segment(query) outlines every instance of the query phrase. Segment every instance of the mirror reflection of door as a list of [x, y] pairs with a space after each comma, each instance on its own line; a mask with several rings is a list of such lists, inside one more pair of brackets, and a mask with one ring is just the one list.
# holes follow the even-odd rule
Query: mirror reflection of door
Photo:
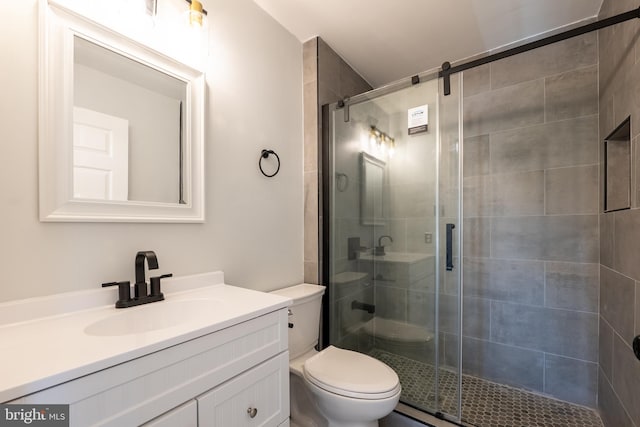
[[79, 199], [109, 200], [126, 201], [128, 197], [128, 121], [124, 119], [83, 108], [74, 107], [73, 134], [73, 190], [74, 198]]
[[145, 201], [178, 204], [183, 199], [182, 176], [183, 137], [186, 121], [182, 106], [187, 104], [187, 85], [184, 81], [162, 71], [151, 67], [142, 61], [121, 54], [116, 50], [97, 44], [76, 35], [74, 39], [73, 100], [75, 106], [128, 120], [128, 183], [127, 200], [132, 201]]

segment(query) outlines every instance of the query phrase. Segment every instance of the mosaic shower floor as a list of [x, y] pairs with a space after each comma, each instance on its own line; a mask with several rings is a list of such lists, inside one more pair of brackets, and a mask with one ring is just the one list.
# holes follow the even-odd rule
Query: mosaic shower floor
[[[463, 395], [462, 419], [467, 426], [483, 427], [603, 427], [602, 422], [596, 412], [588, 408], [556, 400], [507, 386], [494, 383], [468, 375], [463, 375], [462, 381]], [[435, 371], [434, 366], [381, 350], [375, 349], [369, 353], [374, 357], [388, 364], [397, 372], [402, 384], [402, 401], [420, 407], [434, 408], [435, 400], [433, 386], [435, 379]], [[441, 368], [440, 373], [440, 407], [442, 411], [451, 414], [457, 413], [457, 374]]]

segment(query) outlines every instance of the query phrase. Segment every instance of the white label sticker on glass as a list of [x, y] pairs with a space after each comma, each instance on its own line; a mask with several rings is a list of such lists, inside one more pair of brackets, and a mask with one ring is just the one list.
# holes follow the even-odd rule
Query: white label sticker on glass
[[423, 105], [408, 109], [408, 134], [411, 135], [419, 133], [428, 131], [428, 105]]

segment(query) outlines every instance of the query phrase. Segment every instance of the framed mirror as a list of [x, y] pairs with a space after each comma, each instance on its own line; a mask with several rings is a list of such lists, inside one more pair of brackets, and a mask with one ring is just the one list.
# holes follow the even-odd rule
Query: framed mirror
[[605, 138], [604, 145], [604, 211], [607, 212], [630, 209], [631, 205], [631, 147], [630, 118], [627, 118], [609, 135]]
[[40, 22], [39, 161], [40, 220], [46, 221], [137, 222], [204, 222], [203, 154], [205, 82], [203, 73], [144, 46], [55, 4], [42, 0]]
[[360, 152], [360, 220], [362, 225], [385, 225], [383, 205], [385, 170], [386, 163], [379, 159], [364, 152]]

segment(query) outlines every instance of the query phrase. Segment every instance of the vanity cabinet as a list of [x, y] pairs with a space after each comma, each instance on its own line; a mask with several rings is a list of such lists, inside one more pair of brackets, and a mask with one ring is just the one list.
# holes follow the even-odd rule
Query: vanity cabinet
[[198, 427], [198, 413], [196, 400], [192, 400], [170, 411], [143, 425], [142, 427]]
[[284, 353], [230, 380], [224, 384], [198, 397], [197, 400], [199, 427], [229, 427], [278, 426], [289, 414], [283, 414], [283, 398], [273, 391], [282, 389], [283, 383], [288, 381], [289, 371], [289, 364], [288, 353]]
[[287, 330], [287, 309], [283, 308], [254, 318], [146, 355], [132, 360], [127, 360], [124, 354], [122, 363], [23, 397], [9, 403], [36, 404], [70, 404], [70, 426], [75, 427], [100, 426], [136, 426], [171, 427], [212, 426], [228, 427], [288, 425], [289, 409], [289, 360]]

